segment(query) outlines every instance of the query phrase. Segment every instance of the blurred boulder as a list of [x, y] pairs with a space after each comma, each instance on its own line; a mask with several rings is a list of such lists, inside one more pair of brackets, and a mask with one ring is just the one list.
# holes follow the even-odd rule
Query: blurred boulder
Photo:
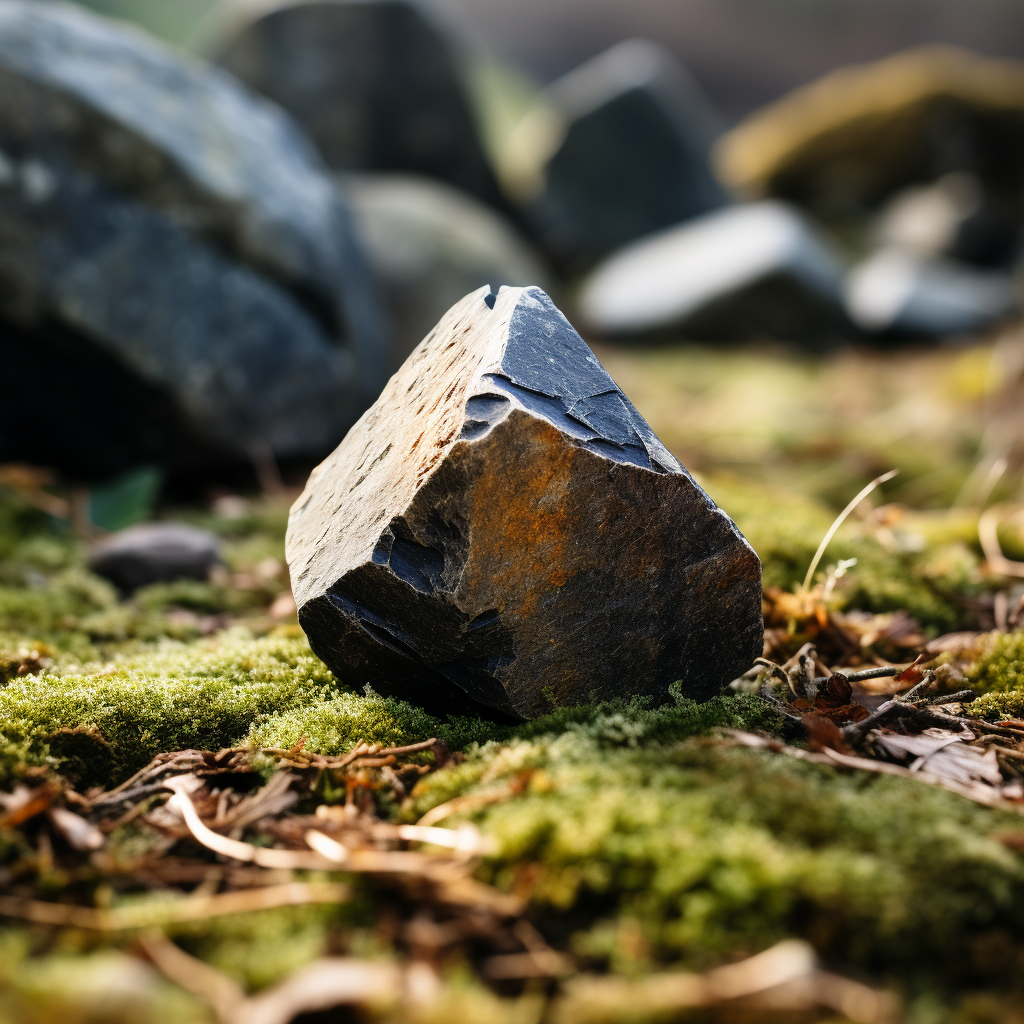
[[719, 119], [687, 72], [669, 52], [646, 40], [629, 40], [614, 46], [553, 83], [517, 131], [524, 166], [515, 172], [520, 177], [519, 194], [527, 200], [539, 238], [556, 261], [571, 268], [591, 263], [634, 239], [724, 205], [726, 197], [711, 170], [708, 151], [720, 130]]
[[[308, 142], [279, 110], [252, 96], [222, 72], [185, 61], [139, 33], [70, 5], [0, 0], [0, 348], [10, 387], [0, 412], [0, 459], [31, 461], [95, 479], [140, 462], [159, 462], [177, 471], [222, 464], [269, 452], [280, 458], [315, 456], [331, 447], [376, 394], [388, 374], [383, 328], [344, 204]], [[46, 395], [46, 415], [37, 415], [40, 395]]]
[[904, 250], [892, 248], [879, 251], [852, 269], [848, 277], [845, 289], [847, 310], [857, 325], [869, 332], [943, 337], [973, 334], [1014, 312], [1018, 304], [1014, 281], [1009, 275], [985, 271], [952, 261], [930, 258]]
[[869, 211], [907, 185], [931, 182], [953, 171], [975, 175], [985, 193], [1006, 202], [1019, 216], [1024, 175], [1024, 64], [981, 57], [952, 47], [927, 45], [873, 63], [839, 69], [749, 116], [719, 142], [718, 163], [724, 181], [747, 197], [778, 196], [804, 205], [826, 219], [843, 218]]
[[601, 334], [624, 337], [667, 333], [695, 340], [746, 340], [765, 336], [823, 347], [850, 330], [841, 306], [843, 268], [827, 243], [797, 211], [776, 200], [732, 207], [655, 234], [627, 246], [598, 266], [584, 281], [578, 299], [579, 314], [588, 325]]
[[707, 700], [747, 667], [763, 647], [760, 561], [736, 528], [665, 448], [541, 289], [502, 288], [497, 294], [482, 288], [457, 304], [413, 353], [337, 450], [315, 470], [290, 514], [286, 549], [300, 622], [313, 649], [340, 679], [443, 713], [532, 718], [553, 708], [641, 694], [662, 702], [675, 681], [687, 697]]
[[879, 214], [872, 234], [876, 247], [901, 249], [928, 257], [947, 256], [981, 265], [1009, 266], [1019, 247], [1020, 227], [1010, 209], [986, 195], [976, 176], [963, 172], [950, 172], [931, 184], [906, 188], [895, 195]]
[[218, 62], [252, 88], [277, 101], [302, 124], [332, 168], [344, 170], [378, 170], [409, 171], [441, 179], [501, 208], [505, 202], [483, 147], [450, 44], [416, 4], [403, 0], [321, 0], [317, 2], [255, 3], [232, 3]]
[[348, 174], [343, 179], [363, 244], [387, 305], [393, 333], [392, 365], [398, 366], [453, 304], [482, 285], [547, 285], [547, 273], [515, 229], [494, 210], [465, 193], [430, 178], [400, 174]]
[[219, 560], [219, 543], [215, 536], [205, 531], [183, 524], [156, 522], [129, 527], [94, 545], [90, 557], [90, 569], [114, 583], [123, 593], [130, 593], [141, 587], [154, 583], [186, 579], [206, 580]]

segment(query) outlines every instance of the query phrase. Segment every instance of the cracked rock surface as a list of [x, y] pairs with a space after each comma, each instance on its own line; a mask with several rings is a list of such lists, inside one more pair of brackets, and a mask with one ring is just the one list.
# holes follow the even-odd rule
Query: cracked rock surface
[[418, 347], [333, 454], [315, 470], [291, 512], [286, 551], [300, 620], [314, 650], [340, 679], [441, 712], [528, 719], [556, 707], [637, 693], [663, 700], [677, 679], [685, 696], [706, 699], [749, 666], [762, 647], [760, 564], [749, 544], [653, 433], [545, 293], [537, 288], [502, 288], [495, 296], [486, 286], [458, 302]]

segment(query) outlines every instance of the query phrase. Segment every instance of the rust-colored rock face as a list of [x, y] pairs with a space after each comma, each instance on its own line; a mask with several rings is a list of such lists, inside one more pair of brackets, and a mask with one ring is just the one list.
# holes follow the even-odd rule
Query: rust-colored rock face
[[559, 706], [633, 694], [663, 699], [676, 679], [685, 695], [706, 699], [751, 664], [762, 646], [760, 562], [743, 537], [656, 437], [547, 296], [538, 288], [503, 288], [496, 297], [486, 287], [462, 299], [423, 341], [335, 452], [317, 469], [291, 511], [287, 555], [299, 617], [314, 650], [344, 682], [390, 694], [440, 713], [480, 712], [496, 717], [529, 718]]

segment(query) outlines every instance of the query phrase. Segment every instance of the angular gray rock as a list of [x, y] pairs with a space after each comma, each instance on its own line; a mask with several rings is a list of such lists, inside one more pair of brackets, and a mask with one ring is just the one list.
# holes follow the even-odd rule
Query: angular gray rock
[[845, 287], [845, 299], [851, 318], [863, 329], [868, 332], [940, 337], [974, 334], [1014, 312], [1020, 306], [1014, 279], [1007, 274], [984, 270], [951, 260], [931, 259], [905, 250], [890, 248], [875, 253], [850, 270]]
[[619, 247], [642, 236], [724, 205], [728, 199], [710, 169], [709, 150], [720, 129], [718, 118], [688, 73], [667, 50], [644, 40], [628, 40], [595, 57], [548, 87], [544, 97], [545, 110], [559, 123], [550, 130], [551, 152], [543, 172], [543, 190], [530, 209], [540, 238], [557, 262], [572, 267], [591, 264]]
[[624, 338], [663, 333], [695, 340], [748, 340], [766, 336], [821, 347], [852, 331], [841, 306], [844, 268], [826, 242], [797, 211], [780, 202], [766, 201], [731, 207], [637, 241], [604, 261], [583, 281], [577, 302], [581, 316], [597, 333]]
[[359, 233], [388, 310], [393, 334], [391, 364], [397, 368], [455, 302], [481, 285], [545, 285], [548, 275], [524, 240], [498, 212], [466, 193], [429, 178], [418, 175], [353, 173], [342, 178]]
[[672, 682], [681, 681], [684, 696], [707, 699], [749, 666], [762, 649], [760, 562], [744, 538], [657, 438], [547, 296], [537, 288], [481, 289], [458, 302], [415, 351], [335, 452], [315, 470], [290, 515], [286, 550], [300, 621], [314, 650], [343, 681], [402, 698], [438, 713], [478, 713], [526, 719], [558, 706], [641, 693], [663, 701]]
[[219, 544], [215, 536], [205, 531], [182, 524], [158, 522], [137, 525], [113, 534], [94, 546], [90, 555], [90, 568], [116, 585], [122, 592], [129, 593], [152, 583], [189, 579], [206, 580], [219, 560]]
[[[239, 22], [224, 29], [228, 37], [217, 58], [219, 63], [251, 87], [280, 103], [303, 125], [331, 167], [341, 170], [385, 170], [413, 172], [439, 178], [499, 207], [505, 202], [481, 143], [451, 47], [418, 5], [404, 0], [320, 0], [316, 2], [237, 4]], [[253, 19], [245, 16], [253, 7], [258, 13]]]
[[[122, 469], [124, 458], [190, 464], [243, 458], [254, 449], [288, 457], [328, 451], [388, 377], [384, 332], [344, 204], [309, 143], [281, 111], [251, 95], [222, 72], [182, 59], [135, 31], [69, 5], [0, 0], [0, 314], [2, 359], [26, 381], [45, 378], [54, 396], [45, 425], [30, 430], [17, 398], [0, 413], [0, 458], [33, 459], [92, 477]], [[105, 407], [125, 397], [138, 418]], [[76, 395], [87, 383], [94, 388], [85, 401]]]

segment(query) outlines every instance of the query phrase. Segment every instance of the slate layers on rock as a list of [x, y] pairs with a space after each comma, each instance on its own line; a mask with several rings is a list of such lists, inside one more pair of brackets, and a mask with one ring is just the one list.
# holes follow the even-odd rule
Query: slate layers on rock
[[450, 46], [417, 6], [404, 0], [322, 0], [263, 5], [262, 15], [236, 29], [219, 54], [218, 62], [254, 89], [274, 99], [293, 114], [316, 143], [328, 164], [335, 169], [407, 171], [437, 177], [503, 209], [506, 204], [482, 145]]
[[[1, 0], [0, 13], [0, 312], [10, 361], [27, 379], [46, 378], [52, 399], [48, 424], [55, 436], [35, 435], [23, 423], [32, 408], [7, 405], [0, 424], [0, 458], [32, 458], [87, 476], [114, 472], [122, 461], [156, 458], [169, 464], [243, 458], [255, 448], [286, 457], [326, 451], [378, 392], [387, 375], [382, 327], [344, 205], [310, 145], [281, 111], [250, 94], [220, 71], [185, 61], [137, 32], [68, 5]], [[140, 418], [98, 415], [88, 444], [76, 445], [76, 419], [136, 391]], [[85, 405], [75, 405], [84, 379], [63, 381], [62, 372], [69, 351], [83, 368], [102, 367], [84, 378], [93, 388]]]
[[530, 718], [557, 706], [641, 693], [662, 701], [676, 679], [687, 697], [708, 698], [748, 666], [762, 647], [760, 563], [748, 543], [656, 437], [545, 293], [532, 288], [480, 289], [457, 304], [419, 346], [335, 452], [315, 470], [291, 513], [286, 549], [300, 621], [314, 650], [341, 679], [444, 713], [482, 712], [497, 717]]

